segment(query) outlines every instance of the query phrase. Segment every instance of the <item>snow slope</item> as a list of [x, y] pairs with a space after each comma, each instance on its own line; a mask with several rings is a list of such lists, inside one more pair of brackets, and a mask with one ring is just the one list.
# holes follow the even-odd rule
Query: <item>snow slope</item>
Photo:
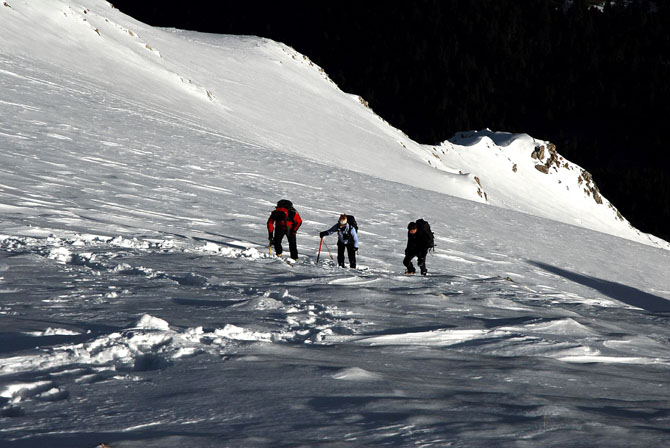
[[[155, 29], [132, 20], [102, 1], [6, 1], [0, 15], [0, 446], [175, 446], [511, 446], [662, 446], [670, 444], [668, 401], [670, 287], [667, 244], [630, 228], [605, 201], [596, 205], [588, 178], [571, 162], [551, 158], [549, 144], [526, 136], [485, 131], [460, 133], [439, 147], [420, 146], [383, 122], [357, 98], [340, 92], [318, 68], [286, 46], [255, 37], [219, 36]], [[265, 222], [275, 202], [282, 197], [292, 199], [306, 222], [297, 238], [301, 259], [292, 266], [267, 253]], [[361, 228], [360, 269], [338, 269], [329, 256], [336, 242], [329, 238], [317, 265], [318, 232], [331, 226], [343, 210], [355, 214]], [[437, 251], [428, 257], [428, 277], [400, 276], [407, 221], [428, 218], [436, 234]], [[538, 146], [546, 147], [543, 158], [530, 158]], [[550, 161], [547, 175], [534, 167]]]
[[[596, 230], [668, 249], [670, 244], [635, 230], [604, 197], [593, 193], [597, 189], [581, 168], [557, 156], [555, 162], [550, 161], [549, 143], [526, 136], [486, 131], [462, 134], [438, 147], [421, 146], [388, 125], [363, 104], [364, 99], [341, 92], [320, 68], [290, 48], [265, 39], [209, 35], [154, 29], [125, 16], [106, 2], [96, 1], [85, 3], [56, 0], [52, 1], [13, 2], [3, 9], [2, 49], [5, 53], [29, 57], [46, 65], [45, 70], [53, 65], [76, 72], [77, 83], [85, 82], [105, 92], [105, 97], [116, 96], [132, 99], [127, 108], [141, 108], [154, 115], [171, 114], [201, 132], [214, 132], [228, 139], [244, 141], [380, 178], [528, 213]], [[541, 161], [530, 157], [538, 147], [548, 148]], [[538, 171], [534, 165], [552, 165], [547, 175]]]

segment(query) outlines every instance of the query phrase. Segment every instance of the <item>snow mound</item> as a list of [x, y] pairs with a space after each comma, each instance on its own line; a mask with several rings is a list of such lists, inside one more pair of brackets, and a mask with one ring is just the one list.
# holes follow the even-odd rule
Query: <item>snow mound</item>
[[29, 332], [25, 333], [36, 337], [66, 335], [64, 336], [78, 335], [82, 333], [80, 332], [74, 331], [66, 329], [58, 328], [53, 328], [49, 327], [43, 331]]
[[352, 368], [343, 369], [335, 373], [332, 377], [337, 380], [354, 381], [373, 381], [378, 380], [382, 378], [382, 376], [376, 373], [357, 367], [350, 367]]
[[593, 336], [598, 333], [570, 318], [554, 320], [552, 321], [526, 325], [522, 327], [504, 327], [501, 329], [512, 332], [517, 331], [533, 335], [559, 335], [579, 337], [584, 337]]
[[162, 319], [158, 318], [145, 314], [139, 320], [134, 327], [141, 329], [152, 330], [169, 330], [169, 323]]

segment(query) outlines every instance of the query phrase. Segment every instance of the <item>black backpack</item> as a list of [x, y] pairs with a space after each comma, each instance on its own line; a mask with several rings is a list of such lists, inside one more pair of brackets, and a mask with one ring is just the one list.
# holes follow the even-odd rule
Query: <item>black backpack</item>
[[289, 210], [293, 209], [293, 205], [291, 201], [286, 199], [283, 199], [278, 201], [276, 207], [279, 208], [284, 208], [288, 210]]
[[347, 219], [347, 223], [355, 229], [358, 234], [358, 225], [354, 216], [352, 215], [346, 215]]
[[429, 250], [434, 250], [435, 245], [434, 242], [434, 234], [431, 229], [429, 223], [423, 219], [419, 219], [416, 221], [417, 229], [417, 233], [419, 241]]
[[[288, 212], [287, 219], [292, 222], [297, 212], [293, 205], [291, 201], [286, 199], [282, 199], [277, 202], [276, 208], [285, 208]], [[284, 225], [286, 225], [285, 222]]]

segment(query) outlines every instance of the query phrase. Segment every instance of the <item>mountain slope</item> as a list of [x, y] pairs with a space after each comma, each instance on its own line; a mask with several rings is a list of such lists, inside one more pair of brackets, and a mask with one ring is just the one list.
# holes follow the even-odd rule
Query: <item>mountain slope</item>
[[[367, 109], [362, 99], [342, 93], [320, 68], [287, 46], [259, 38], [209, 35], [151, 28], [122, 14], [108, 3], [100, 1], [78, 4], [58, 0], [53, 2], [14, 2], [1, 10], [7, 23], [2, 32], [4, 53], [29, 55], [31, 59], [71, 70], [101, 91], [99, 102], [111, 95], [125, 99], [128, 109], [135, 107], [166, 110], [190, 126], [242, 141], [381, 178], [577, 225], [668, 249], [668, 243], [634, 230], [604, 197], [594, 198], [596, 189], [591, 179], [584, 179], [583, 170], [555, 154], [555, 161], [548, 161], [550, 154], [548, 148], [543, 160], [534, 160], [530, 157], [538, 147], [550, 148], [550, 143], [525, 136], [486, 131], [458, 136], [439, 147], [422, 146], [412, 141]], [[548, 174], [541, 173], [534, 166], [554, 163]], [[40, 32], [29, 32], [37, 22], [42, 26]]]

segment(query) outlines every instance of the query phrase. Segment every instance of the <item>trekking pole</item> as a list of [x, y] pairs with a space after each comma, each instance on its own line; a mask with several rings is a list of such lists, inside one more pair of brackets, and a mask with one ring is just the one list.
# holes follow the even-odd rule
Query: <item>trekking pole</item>
[[334, 259], [331, 253], [327, 244], [327, 243], [324, 242], [324, 244], [325, 244], [329, 254], [331, 260], [335, 260]]
[[316, 263], [318, 263], [321, 251], [321, 250], [323, 243], [323, 238], [322, 236], [321, 241], [319, 247], [318, 253], [317, 256]]

